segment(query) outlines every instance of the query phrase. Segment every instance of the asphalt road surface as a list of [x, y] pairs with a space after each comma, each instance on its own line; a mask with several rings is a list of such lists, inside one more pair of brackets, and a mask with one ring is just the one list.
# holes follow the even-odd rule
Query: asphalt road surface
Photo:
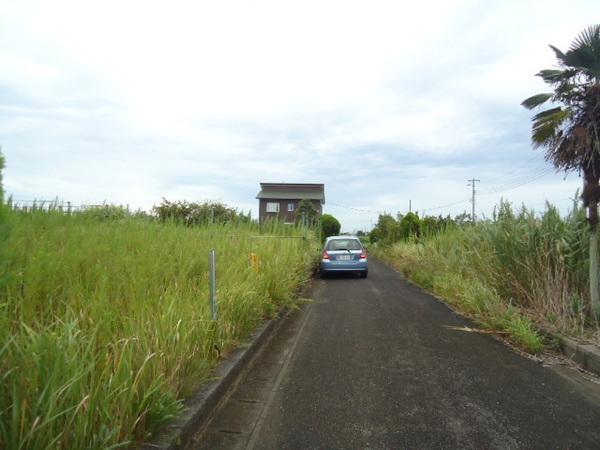
[[343, 277], [314, 281], [309, 293], [313, 301], [287, 317], [209, 425], [195, 439], [192, 449], [455, 449], [569, 449], [600, 448], [600, 402], [599, 385], [571, 368], [559, 365], [548, 366], [524, 357], [489, 335], [460, 331], [453, 327], [476, 326], [457, 315], [436, 299], [409, 283], [388, 267], [371, 259], [369, 278]]

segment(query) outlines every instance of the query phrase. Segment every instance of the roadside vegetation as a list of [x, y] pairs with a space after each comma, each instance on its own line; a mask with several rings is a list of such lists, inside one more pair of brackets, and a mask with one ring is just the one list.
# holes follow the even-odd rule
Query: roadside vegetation
[[[261, 226], [223, 206], [167, 203], [153, 214], [130, 213], [124, 208], [108, 206], [70, 214], [53, 205], [22, 212], [1, 210], [0, 224], [3, 277], [0, 283], [0, 449], [100, 449], [125, 447], [143, 439], [175, 416], [181, 407], [181, 401], [208, 378], [219, 356], [233, 348], [263, 321], [285, 305], [292, 305], [299, 287], [309, 279], [317, 256], [318, 236], [302, 227], [289, 227], [274, 223]], [[217, 251], [219, 319], [213, 322], [209, 302], [208, 252], [213, 248]], [[175, 211], [187, 210], [190, 220], [182, 220]], [[258, 265], [251, 266], [251, 253], [258, 255]]]
[[340, 233], [341, 225], [339, 221], [333, 216], [329, 214], [323, 214], [320, 218], [320, 233], [321, 241], [324, 242], [327, 237], [338, 235]]
[[486, 328], [505, 334], [507, 338], [530, 352], [539, 352], [543, 347], [543, 331], [547, 330], [591, 339], [596, 328], [591, 309], [587, 282], [589, 259], [589, 231], [584, 210], [576, 205], [569, 215], [563, 218], [555, 207], [548, 205], [541, 215], [523, 207], [516, 211], [509, 203], [501, 203], [493, 218], [472, 224], [450, 218], [438, 218], [410, 219], [415, 227], [409, 234], [401, 235], [402, 219], [397, 220], [390, 216], [381, 216], [374, 235], [381, 237], [383, 224], [388, 233], [372, 248], [376, 255], [389, 262], [413, 281], [443, 298], [458, 310], [473, 318]]

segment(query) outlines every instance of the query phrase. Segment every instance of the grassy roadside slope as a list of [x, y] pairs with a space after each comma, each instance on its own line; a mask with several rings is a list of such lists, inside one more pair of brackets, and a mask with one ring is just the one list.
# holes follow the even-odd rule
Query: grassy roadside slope
[[[230, 349], [267, 317], [292, 300], [293, 293], [309, 278], [314, 263], [315, 241], [303, 238], [300, 230], [275, 226], [263, 232], [280, 238], [254, 238], [261, 232], [252, 224], [218, 225], [193, 228], [133, 219], [103, 221], [90, 217], [38, 211], [33, 213], [11, 215], [8, 270], [10, 275], [0, 299], [0, 448], [12, 449], [27, 448], [112, 448], [145, 438], [180, 409], [180, 400], [205, 381], [218, 357], [217, 347], [223, 351]], [[218, 296], [221, 317], [218, 324], [211, 321], [208, 300], [208, 251], [215, 248], [218, 256]], [[249, 254], [259, 254], [262, 269], [258, 273], [249, 266]]]
[[456, 261], [455, 255], [441, 255], [438, 249], [425, 245], [406, 243], [397, 243], [393, 247], [375, 248], [374, 255], [387, 262], [416, 284], [437, 295], [462, 313], [480, 323], [484, 328], [498, 331], [505, 335], [514, 343], [532, 353], [538, 353], [543, 347], [543, 342], [529, 318], [523, 314], [519, 308], [502, 300], [497, 291], [468, 268], [461, 267], [464, 261]]
[[572, 336], [587, 336], [596, 339], [595, 328], [589, 314], [587, 281], [588, 261], [588, 238], [584, 212], [576, 208], [567, 218], [561, 218], [556, 209], [549, 205], [543, 214], [539, 215], [525, 209], [516, 212], [507, 204], [502, 204], [494, 219], [471, 226], [451, 227], [437, 234], [373, 247], [374, 254], [392, 265], [417, 284], [443, 298], [457, 309], [476, 320], [485, 327], [505, 334], [508, 339], [530, 352], [537, 353], [543, 348], [543, 338], [537, 330], [550, 330]]

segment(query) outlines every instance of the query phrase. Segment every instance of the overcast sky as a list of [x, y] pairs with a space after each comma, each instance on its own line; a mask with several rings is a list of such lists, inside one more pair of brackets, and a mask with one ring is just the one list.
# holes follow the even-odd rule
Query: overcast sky
[[600, 1], [441, 1], [437, 2], [371, 1], [122, 1], [0, 1], [0, 144], [6, 158], [5, 189], [18, 201], [57, 198], [77, 204], [117, 203], [148, 209], [165, 197], [170, 200], [217, 200], [257, 215], [258, 182], [296, 182], [325, 183], [327, 212], [339, 218], [345, 231], [368, 228], [377, 220], [377, 211], [406, 212], [411, 199], [413, 211], [444, 215], [470, 211], [468, 179], [477, 178], [477, 213], [489, 216], [500, 197], [541, 210], [546, 199], [567, 210], [581, 182], [577, 174], [555, 174], [540, 152], [530, 146], [530, 113], [519, 105], [524, 98], [547, 89], [535, 72], [556, 65], [548, 43], [565, 50], [583, 29], [600, 21]]

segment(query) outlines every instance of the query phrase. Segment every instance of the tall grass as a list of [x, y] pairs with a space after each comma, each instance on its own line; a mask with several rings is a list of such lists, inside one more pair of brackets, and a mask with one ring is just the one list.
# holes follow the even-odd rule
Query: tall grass
[[[116, 448], [144, 438], [169, 420], [181, 407], [181, 400], [206, 380], [220, 353], [228, 351], [263, 320], [291, 301], [297, 288], [309, 278], [314, 262], [315, 238], [302, 239], [303, 230], [275, 225], [265, 231], [252, 224], [215, 225], [195, 228], [136, 219], [100, 220], [93, 215], [72, 215], [40, 210], [25, 214], [10, 214], [11, 234], [8, 244], [10, 275], [0, 295], [0, 449], [26, 449]], [[212, 322], [208, 302], [208, 251], [213, 248], [217, 250], [219, 322]], [[258, 253], [262, 269], [257, 273], [249, 264], [249, 253]], [[262, 233], [288, 238], [255, 238]]]
[[512, 340], [531, 351], [539, 351], [542, 347], [542, 340], [536, 329], [540, 327], [570, 334], [581, 334], [586, 331], [589, 295], [587, 285], [589, 235], [584, 211], [576, 206], [567, 217], [562, 218], [555, 207], [548, 204], [541, 216], [525, 208], [516, 211], [507, 203], [502, 203], [492, 219], [471, 226], [451, 227], [440, 233], [376, 249], [377, 254], [392, 263], [416, 282], [440, 295], [487, 326], [506, 332]]

